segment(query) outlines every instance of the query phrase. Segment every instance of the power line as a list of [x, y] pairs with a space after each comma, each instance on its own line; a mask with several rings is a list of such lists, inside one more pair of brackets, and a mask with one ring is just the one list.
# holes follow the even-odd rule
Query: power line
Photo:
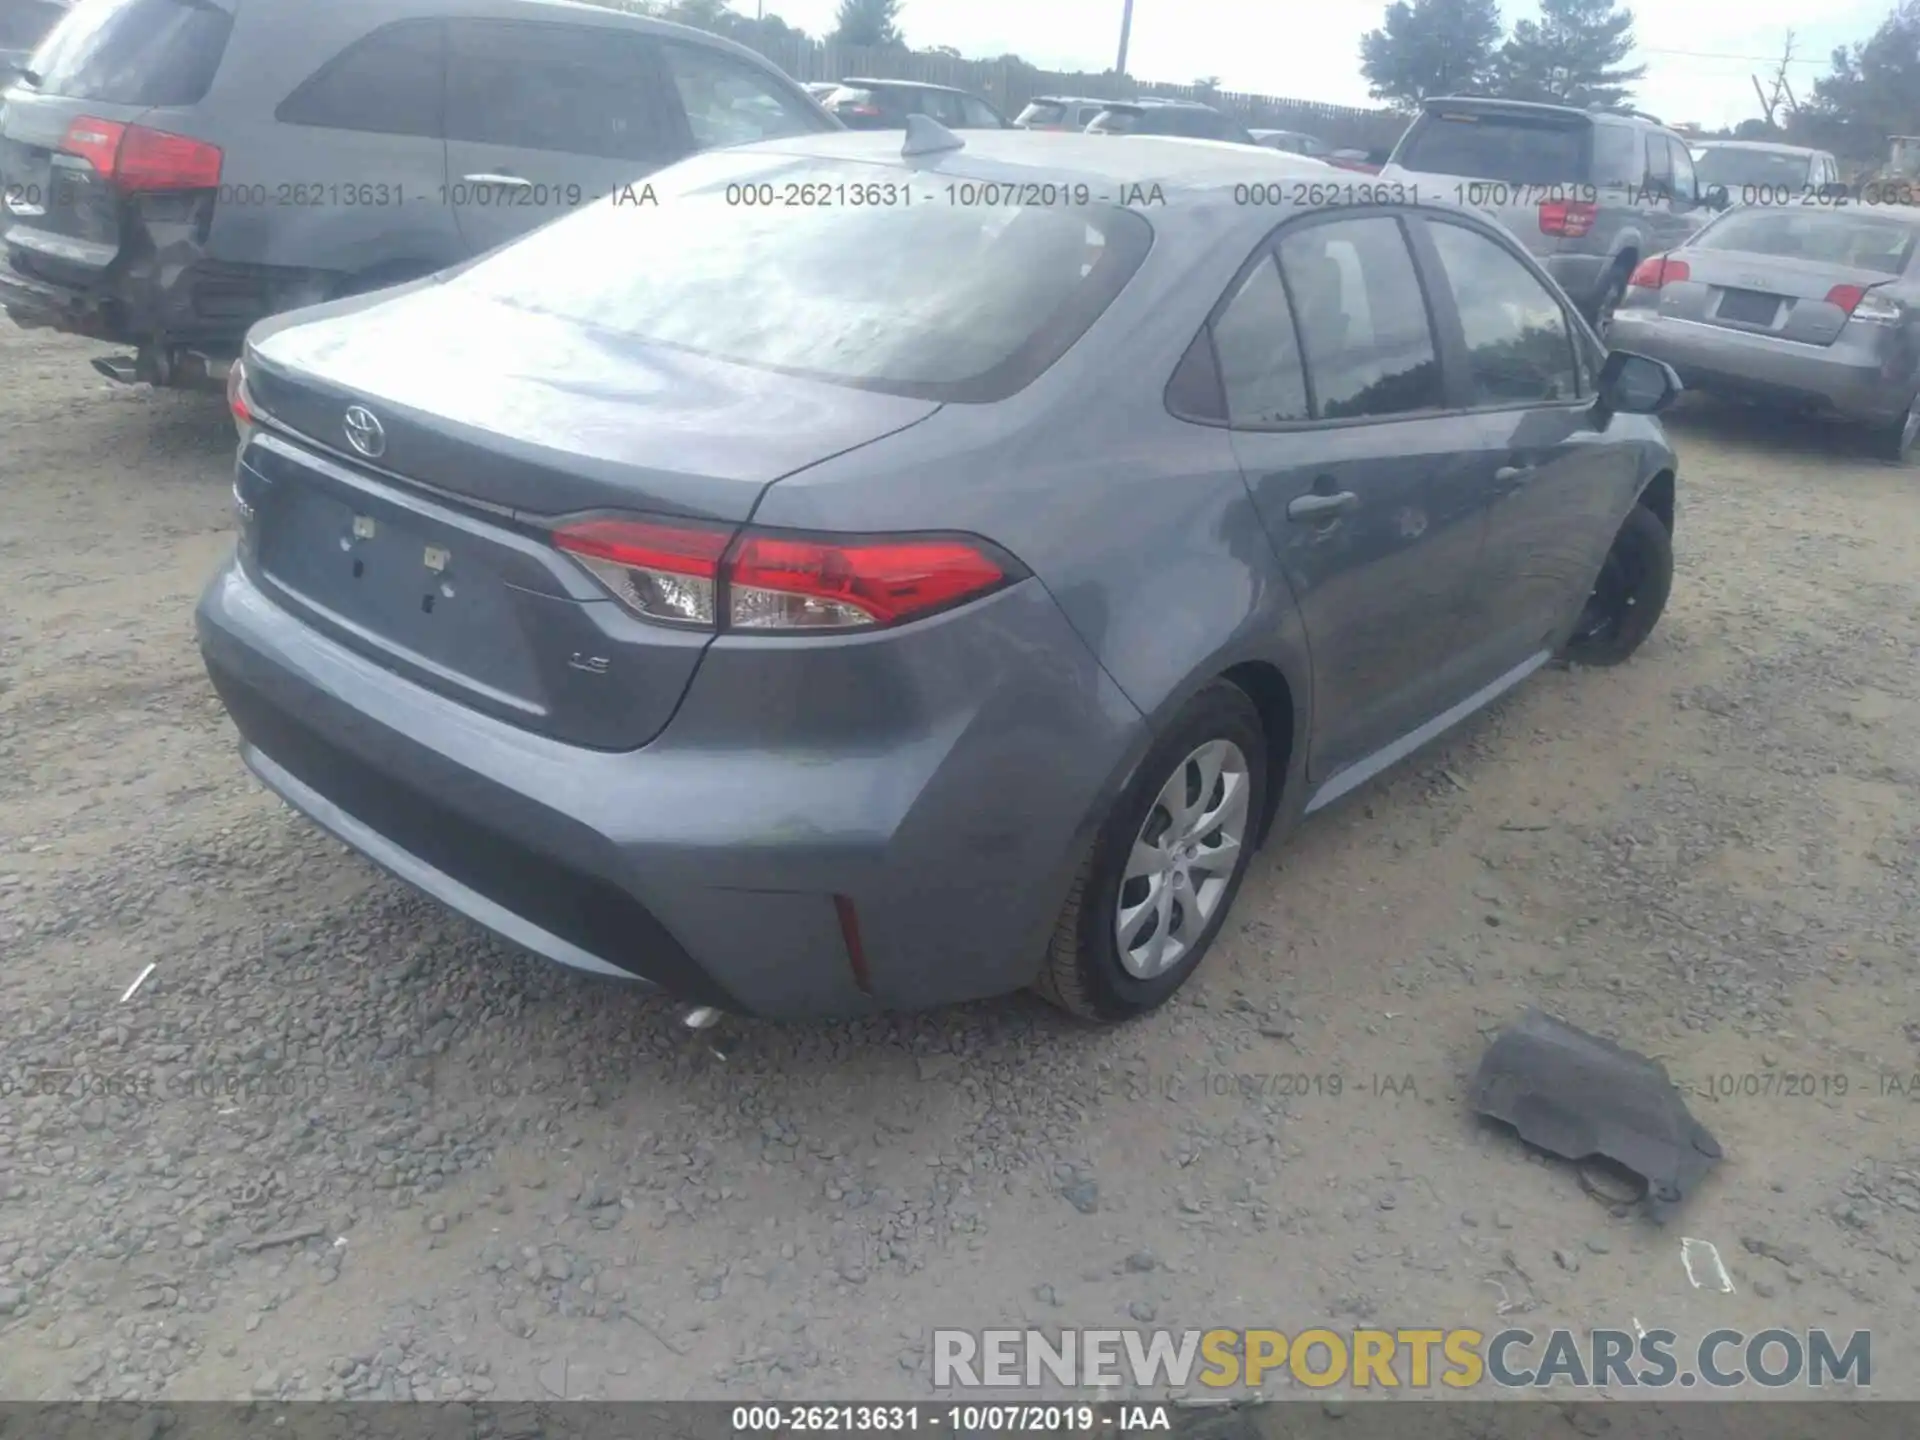
[[[1640, 46], [1638, 52], [1644, 54], [1757, 63], [1780, 64], [1780, 56], [1741, 55], [1716, 52], [1707, 52]], [[1787, 62], [1792, 64], [1825, 65], [1827, 61], [1804, 57], [1797, 57]]]

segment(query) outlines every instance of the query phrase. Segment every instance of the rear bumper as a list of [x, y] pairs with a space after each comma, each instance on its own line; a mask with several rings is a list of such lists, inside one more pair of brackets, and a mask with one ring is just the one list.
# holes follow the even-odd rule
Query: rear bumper
[[1613, 347], [1636, 352], [1670, 363], [1689, 388], [1808, 406], [1842, 417], [1874, 424], [1892, 423], [1904, 417], [1915, 393], [1912, 374], [1890, 376], [1882, 360], [1846, 346], [1844, 340], [1831, 347], [1815, 347], [1625, 307], [1615, 313], [1608, 339]]
[[317, 272], [224, 263], [201, 259], [187, 263], [145, 264], [108, 270], [96, 283], [84, 286], [65, 284], [28, 271], [6, 254], [0, 254], [0, 308], [22, 328], [47, 328], [137, 348], [161, 341], [226, 359], [237, 353], [248, 330], [261, 318], [327, 297], [333, 277]]
[[[714, 646], [667, 731], [639, 752], [581, 750], [488, 718], [399, 678], [325, 638], [273, 604], [234, 562], [204, 592], [196, 618], [206, 668], [241, 735], [246, 762], [283, 800], [389, 871], [527, 950], [578, 968], [631, 977], [683, 998], [778, 1020], [918, 1008], [1004, 993], [1031, 982], [1085, 838], [1144, 737], [1142, 722], [1034, 581], [924, 625], [927, 667], [887, 696], [897, 714], [863, 715], [850, 673], [790, 645]], [[842, 914], [855, 915], [860, 962], [853, 958]]]

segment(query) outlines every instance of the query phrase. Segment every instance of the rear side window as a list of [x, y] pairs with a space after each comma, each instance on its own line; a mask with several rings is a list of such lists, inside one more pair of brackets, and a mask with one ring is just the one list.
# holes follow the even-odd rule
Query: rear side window
[[66, 98], [132, 106], [186, 106], [204, 98], [219, 67], [232, 27], [232, 16], [210, 0], [82, 0], [47, 37], [29, 65], [39, 78], [38, 92]]
[[1283, 237], [1279, 248], [1288, 291], [1297, 303], [1298, 322], [1316, 418], [1341, 419], [1406, 413], [1439, 407], [1443, 398], [1440, 372], [1423, 293], [1398, 221], [1382, 217], [1312, 224]]
[[983, 102], [969, 96], [962, 96], [960, 100], [967, 128], [994, 129], [1003, 128], [999, 115]]
[[1090, 123], [1088, 128], [1098, 133], [1124, 134], [1135, 133], [1143, 117], [1141, 112], [1109, 109], [1101, 111]]
[[694, 45], [667, 43], [659, 47], [685, 112], [695, 146], [707, 149], [827, 130], [829, 126], [774, 78], [735, 58]]
[[391, 134], [436, 137], [442, 134], [444, 99], [444, 29], [439, 21], [408, 21], [385, 26], [355, 43], [301, 84], [281, 105], [275, 117], [284, 123]]
[[1404, 137], [1394, 159], [1399, 166], [1412, 171], [1521, 184], [1585, 183], [1592, 125], [1583, 121], [1568, 123], [1495, 113], [1439, 111], [1423, 114]]
[[1308, 419], [1309, 410], [1304, 373], [1292, 315], [1276, 261], [1269, 252], [1251, 271], [1212, 329], [1229, 422], [1237, 426], [1261, 426]]
[[1153, 229], [1142, 216], [1113, 205], [979, 207], [890, 203], [767, 210], [726, 204], [730, 182], [813, 185], [825, 190], [902, 186], [905, 172], [889, 167], [799, 162], [722, 149], [696, 157], [665, 173], [656, 220], [636, 224], [633, 210], [604, 202], [537, 231], [449, 282], [467, 296], [562, 319], [588, 332], [861, 388], [955, 402], [995, 401], [1023, 388], [1078, 341], [1137, 270], [1151, 245]]
[[448, 24], [447, 127], [448, 139], [656, 164], [679, 157], [684, 151], [679, 119], [664, 98], [660, 63], [647, 39], [612, 27], [462, 20]]

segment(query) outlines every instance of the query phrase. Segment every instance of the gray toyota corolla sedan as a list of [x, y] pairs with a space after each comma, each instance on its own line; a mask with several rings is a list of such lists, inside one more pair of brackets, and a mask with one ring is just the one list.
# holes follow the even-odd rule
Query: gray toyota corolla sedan
[[203, 654], [257, 776], [294, 807], [400, 877], [538, 954], [734, 1012], [789, 1018], [941, 1004], [1033, 986], [1082, 1017], [1119, 1020], [1162, 1003], [1193, 972], [1222, 926], [1254, 850], [1508, 690], [1558, 653], [1596, 666], [1626, 659], [1654, 626], [1670, 587], [1675, 461], [1654, 418], [1678, 384], [1660, 363], [1605, 351], [1563, 296], [1506, 233], [1472, 215], [1237, 148], [1003, 132], [954, 137], [921, 120], [907, 132], [823, 136], [701, 155], [455, 272], [263, 322], [234, 376], [239, 544], [197, 612]]
[[1670, 363], [1690, 387], [1831, 415], [1866, 426], [1888, 458], [1907, 462], [1920, 450], [1920, 208], [1856, 203], [1840, 206], [1751, 206], [1727, 212], [1702, 229], [1685, 246], [1641, 262], [1612, 324], [1614, 342]]

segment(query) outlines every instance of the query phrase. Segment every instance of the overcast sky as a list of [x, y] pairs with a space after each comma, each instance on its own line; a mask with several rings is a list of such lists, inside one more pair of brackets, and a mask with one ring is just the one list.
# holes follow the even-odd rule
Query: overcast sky
[[[1219, 75], [1224, 88], [1341, 104], [1369, 104], [1357, 61], [1360, 37], [1381, 22], [1384, 0], [1314, 0], [1298, 5], [1266, 0], [1136, 0], [1128, 69], [1140, 79], [1183, 83], [1208, 75]], [[1790, 26], [1796, 30], [1796, 52], [1807, 59], [1789, 70], [1797, 94], [1823, 73], [1834, 45], [1865, 39], [1892, 8], [1888, 0], [1829, 0], [1817, 7], [1808, 0], [1663, 0], [1636, 6], [1636, 33], [1647, 72], [1636, 97], [1638, 105], [1672, 122], [1732, 123], [1759, 113], [1749, 75], [1770, 72]], [[1099, 71], [1113, 65], [1123, 0], [906, 0], [900, 19], [908, 41], [916, 47], [951, 45], [971, 58], [1015, 52], [1043, 68]], [[765, 0], [766, 9], [817, 36], [831, 30], [837, 0]], [[1512, 0], [1501, 7], [1506, 22], [1536, 13], [1536, 0]], [[733, 0], [735, 8], [751, 16], [757, 0]]]

